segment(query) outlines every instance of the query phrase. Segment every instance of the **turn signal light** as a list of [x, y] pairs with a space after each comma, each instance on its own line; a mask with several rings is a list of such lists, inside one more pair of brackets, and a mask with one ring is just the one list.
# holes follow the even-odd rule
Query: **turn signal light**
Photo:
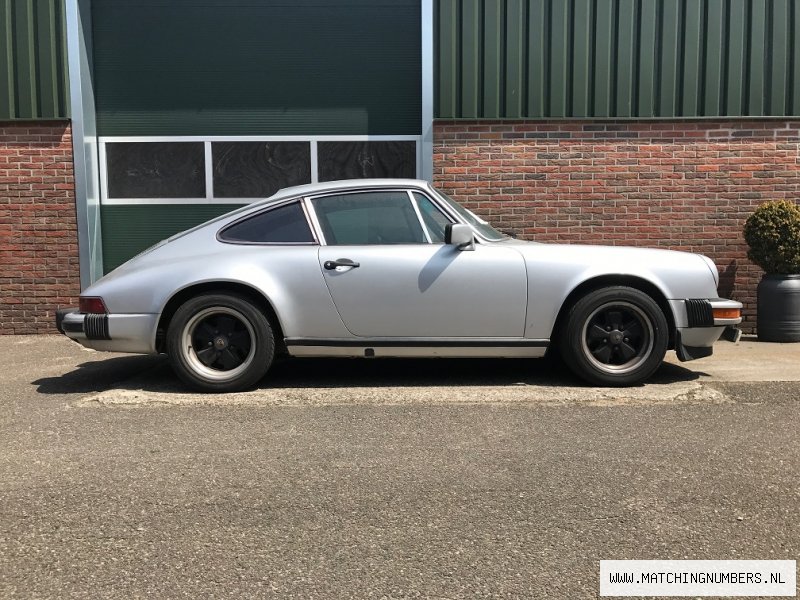
[[740, 309], [736, 308], [712, 308], [713, 317], [716, 319], [735, 319], [740, 318], [741, 314]]
[[79, 310], [81, 313], [96, 314], [107, 314], [108, 311], [101, 297], [79, 297]]

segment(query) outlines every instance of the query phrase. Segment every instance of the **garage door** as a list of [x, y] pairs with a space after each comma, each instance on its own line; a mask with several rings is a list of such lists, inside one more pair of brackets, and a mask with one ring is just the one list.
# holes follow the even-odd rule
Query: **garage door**
[[317, 0], [253, 0], [232, 3], [228, 0], [93, 0], [92, 5], [93, 69], [99, 139], [104, 270], [108, 271], [156, 241], [237, 206], [267, 196], [289, 185], [346, 178], [418, 176], [420, 171], [421, 107], [420, 0], [335, 1]]

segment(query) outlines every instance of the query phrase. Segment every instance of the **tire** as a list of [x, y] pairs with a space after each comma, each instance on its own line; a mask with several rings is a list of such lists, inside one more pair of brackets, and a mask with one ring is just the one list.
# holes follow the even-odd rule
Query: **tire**
[[198, 296], [184, 303], [176, 312], [171, 320], [167, 333], [167, 352], [174, 371], [185, 384], [197, 391], [218, 393], [240, 391], [251, 388], [264, 376], [272, 363], [275, 352], [274, 334], [266, 316], [247, 299], [239, 295], [212, 293]]
[[569, 310], [559, 343], [561, 354], [569, 368], [579, 377], [592, 384], [604, 386], [629, 386], [643, 382], [655, 372], [663, 361], [667, 349], [669, 337], [667, 320], [662, 310], [650, 296], [636, 289], [623, 286], [614, 286], [595, 290], [578, 300]]

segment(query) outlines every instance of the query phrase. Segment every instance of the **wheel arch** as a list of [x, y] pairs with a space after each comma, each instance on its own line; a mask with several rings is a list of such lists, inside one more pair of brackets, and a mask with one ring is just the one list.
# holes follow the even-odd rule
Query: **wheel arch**
[[199, 295], [207, 293], [233, 293], [245, 297], [265, 313], [274, 330], [276, 351], [286, 352], [282, 325], [272, 302], [259, 290], [247, 284], [230, 281], [210, 281], [190, 285], [174, 293], [165, 304], [159, 318], [156, 334], [156, 352], [164, 352], [166, 345], [166, 332], [173, 316], [180, 306], [190, 299]]
[[663, 291], [656, 285], [644, 278], [630, 275], [613, 275], [597, 276], [586, 280], [577, 285], [568, 295], [562, 303], [556, 318], [550, 339], [552, 347], [557, 346], [561, 329], [564, 325], [570, 309], [578, 300], [587, 294], [598, 289], [613, 286], [627, 286], [638, 290], [650, 296], [657, 304], [662, 311], [667, 321], [669, 338], [668, 349], [675, 349], [675, 318], [670, 305]]

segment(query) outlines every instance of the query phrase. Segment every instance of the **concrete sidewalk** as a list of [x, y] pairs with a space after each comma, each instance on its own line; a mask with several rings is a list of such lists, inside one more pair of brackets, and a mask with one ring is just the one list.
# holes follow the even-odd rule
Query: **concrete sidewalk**
[[644, 385], [627, 388], [600, 388], [587, 386], [565, 370], [545, 360], [501, 359], [380, 359], [297, 359], [278, 363], [254, 391], [234, 394], [193, 394], [181, 385], [164, 358], [94, 352], [84, 349], [62, 336], [18, 336], [9, 340], [19, 351], [8, 358], [0, 382], [5, 384], [34, 382], [43, 393], [80, 393], [73, 401], [75, 406], [152, 405], [301, 406], [346, 405], [534, 404], [543, 406], [586, 405], [718, 404], [731, 402], [730, 384], [761, 382], [800, 382], [800, 344], [761, 343], [753, 336], [744, 336], [739, 343], [718, 341], [713, 356], [682, 364], [670, 351], [662, 368]]
[[686, 363], [681, 363], [673, 353], [668, 353], [666, 361], [673, 364], [677, 364], [701, 374], [700, 381], [736, 382], [783, 381], [800, 381], [800, 343], [779, 343], [761, 342], [754, 336], [743, 336], [738, 343], [719, 341], [714, 345], [714, 355]]
[[[688, 362], [680, 362], [672, 351], [667, 353], [665, 362], [696, 372], [702, 381], [713, 382], [800, 381], [800, 343], [772, 343], [759, 341], [755, 335], [744, 335], [738, 343], [720, 340], [714, 346], [714, 354], [709, 357]], [[85, 349], [61, 335], [34, 335], [30, 336], [3, 336], [15, 349], [24, 346], [25, 350], [6, 357], [6, 369], [4, 373], [0, 372], [0, 380], [19, 373], [18, 369], [38, 365], [70, 364], [72, 358], [79, 357], [83, 360], [100, 361], [117, 357], [132, 357], [136, 355], [97, 352]], [[327, 360], [305, 359], [324, 364]], [[465, 364], [470, 364], [470, 359], [464, 359]], [[492, 362], [505, 362], [501, 359]], [[424, 363], [429, 361], [419, 360]]]
[[76, 406], [140, 406], [171, 405], [270, 406], [516, 404], [547, 406], [582, 405], [601, 406], [679, 404], [720, 404], [732, 402], [731, 383], [783, 382], [795, 386], [800, 380], [800, 344], [761, 343], [753, 336], [745, 336], [737, 343], [718, 341], [712, 356], [683, 364], [669, 351], [664, 364], [646, 384], [628, 388], [603, 388], [587, 386], [565, 370], [545, 360], [501, 359], [380, 359], [294, 359], [277, 364], [255, 390], [232, 394], [198, 394], [188, 391], [176, 378], [164, 357], [105, 353], [86, 350], [63, 336], [11, 336], [7, 338], [14, 350], [5, 357], [5, 369], [0, 371], [0, 384], [7, 389], [25, 388], [33, 382], [38, 392], [76, 394], [71, 402]]

